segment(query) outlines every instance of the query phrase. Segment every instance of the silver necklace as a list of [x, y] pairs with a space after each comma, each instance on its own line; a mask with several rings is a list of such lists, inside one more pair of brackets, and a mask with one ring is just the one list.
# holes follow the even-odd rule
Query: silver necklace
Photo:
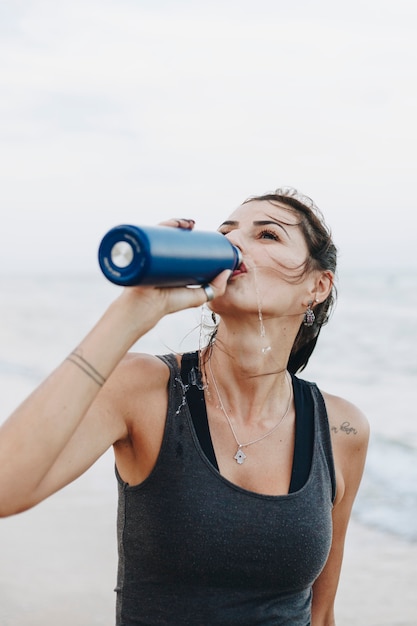
[[243, 449], [261, 441], [276, 431], [288, 413], [291, 403], [293, 393], [288, 372], [286, 372], [286, 378], [289, 388], [289, 398], [286, 410], [278, 422], [273, 428], [263, 435], [251, 441], [245, 443], [241, 443], [238, 438], [232, 423], [226, 410], [225, 409], [211, 366], [211, 359], [208, 360], [208, 365], [210, 373], [217, 396], [220, 408], [226, 418], [238, 448], [234, 456], [234, 458], [238, 464], [243, 464], [247, 456], [244, 452]]

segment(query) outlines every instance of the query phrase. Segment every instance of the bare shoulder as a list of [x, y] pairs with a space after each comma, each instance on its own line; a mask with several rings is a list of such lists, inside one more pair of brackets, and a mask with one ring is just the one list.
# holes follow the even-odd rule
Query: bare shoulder
[[138, 410], [143, 406], [149, 405], [159, 395], [165, 397], [169, 376], [169, 368], [163, 361], [156, 356], [144, 353], [132, 353], [127, 354], [118, 365], [102, 389], [100, 403], [104, 404], [115, 409], [117, 413], [127, 416], [135, 406]]
[[169, 378], [169, 368], [161, 359], [153, 355], [145, 353], [139, 353], [129, 352], [120, 363], [116, 369], [113, 375], [119, 379], [124, 380], [129, 384], [133, 383], [138, 386], [145, 386], [146, 388], [155, 387], [161, 385], [166, 385]]
[[324, 392], [322, 392], [325, 402], [327, 410], [330, 427], [332, 435], [338, 435], [342, 438], [353, 440], [361, 440], [367, 443], [369, 436], [369, 423], [364, 413], [353, 403], [341, 397]]
[[362, 477], [366, 458], [370, 431], [368, 419], [358, 407], [348, 400], [328, 393], [322, 392], [326, 405], [328, 415], [338, 486], [338, 499], [349, 495], [348, 500], [352, 501], [355, 495]]

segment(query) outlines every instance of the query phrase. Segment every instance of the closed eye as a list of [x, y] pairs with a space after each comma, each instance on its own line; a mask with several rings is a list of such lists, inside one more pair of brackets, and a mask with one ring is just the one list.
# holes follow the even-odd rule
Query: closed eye
[[273, 231], [268, 229], [263, 229], [257, 236], [261, 239], [271, 239], [269, 240], [279, 241], [280, 239], [276, 232]]

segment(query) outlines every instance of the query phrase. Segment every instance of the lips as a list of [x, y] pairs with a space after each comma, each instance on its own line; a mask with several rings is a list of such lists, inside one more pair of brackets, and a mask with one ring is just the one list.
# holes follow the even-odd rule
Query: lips
[[242, 262], [236, 270], [234, 270], [231, 276], [231, 278], [233, 278], [242, 274], [247, 273], [247, 269], [244, 263]]

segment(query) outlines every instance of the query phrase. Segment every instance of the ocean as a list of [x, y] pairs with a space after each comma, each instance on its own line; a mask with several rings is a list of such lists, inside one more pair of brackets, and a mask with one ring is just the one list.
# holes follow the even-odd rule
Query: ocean
[[[417, 272], [409, 270], [351, 270], [343, 273], [338, 282], [338, 303], [329, 324], [323, 328], [316, 350], [301, 377], [317, 382], [322, 389], [344, 397], [356, 404], [365, 412], [371, 424], [371, 441], [363, 481], [354, 507], [353, 516], [362, 523], [402, 537], [411, 542], [417, 541]], [[0, 276], [0, 374], [1, 406], [0, 421], [71, 351], [120, 291], [98, 273], [93, 275], [56, 275]], [[198, 347], [200, 312], [192, 310], [167, 317], [137, 344], [136, 349], [154, 353], [189, 350]], [[114, 491], [116, 485], [104, 483], [97, 487]]]

